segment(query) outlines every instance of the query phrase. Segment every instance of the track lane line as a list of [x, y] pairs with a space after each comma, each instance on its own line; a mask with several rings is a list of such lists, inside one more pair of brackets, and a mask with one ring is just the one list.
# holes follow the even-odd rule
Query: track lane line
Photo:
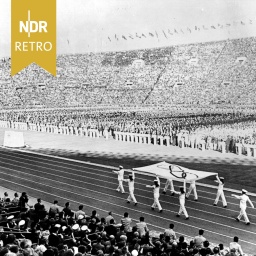
[[[201, 192], [209, 194], [216, 195], [218, 187], [214, 187], [215, 190], [216, 188], [216, 193], [213, 193], [208, 191], [197, 189], [198, 192]], [[112, 175], [112, 172], [108, 172], [100, 169], [92, 168], [89, 167], [88, 169], [95, 170], [100, 172], [107, 173]], [[63, 168], [73, 170], [79, 173], [79, 172], [83, 173], [85, 172], [76, 169], [65, 167], [61, 167]], [[237, 200], [233, 197], [228, 195], [225, 195], [226, 198], [229, 198], [234, 200], [235, 201]], [[52, 166], [60, 167], [60, 166], [52, 164], [46, 163], [41, 163], [44, 164]], [[214, 198], [204, 197], [200, 196], [201, 198], [210, 199], [213, 201], [216, 199]], [[138, 180], [149, 181], [149, 180], [141, 178], [137, 178]], [[237, 205], [237, 203], [235, 203], [229, 202], [229, 204]], [[16, 158], [24, 160], [20, 157], [13, 157]], [[252, 202], [256, 204], [256, 201], [251, 200], [253, 201]], [[67, 173], [63, 171], [62, 171], [58, 171], [60, 172]], [[33, 164], [26, 163], [26, 164], [31, 165]], [[175, 185], [175, 187], [180, 187], [176, 185]], [[33, 160], [29, 160], [27, 161], [31, 161]], [[76, 165], [72, 165], [70, 166], [74, 166]], [[41, 166], [44, 168], [47, 168], [45, 167]], [[247, 208], [251, 208], [250, 206]], [[95, 172], [94, 175], [96, 175]], [[8, 160], [10, 160], [9, 158]]]
[[[67, 174], [79, 177], [85, 177], [82, 175], [76, 174], [58, 170], [50, 168], [42, 167], [42, 169], [51, 170], [53, 170], [58, 173], [58, 172]], [[45, 172], [29, 168], [23, 166], [23, 167], [18, 166], [14, 164], [10, 164], [8, 165], [14, 166], [18, 168], [21, 168], [29, 170], [35, 172], [44, 174]], [[50, 175], [58, 177], [65, 178], [71, 180], [76, 180], [69, 177], [66, 177], [46, 172]], [[238, 211], [228, 208], [226, 208], [222, 210], [236, 212]], [[196, 204], [204, 205], [208, 206], [209, 204], [201, 202], [197, 202]], [[135, 190], [143, 191], [148, 193], [148, 190], [140, 189], [142, 188], [138, 188]], [[205, 197], [201, 197], [201, 198], [210, 199], [213, 201], [215, 199]], [[98, 181], [98, 179], [97, 179], [89, 177], [87, 178]], [[112, 182], [106, 181], [107, 183], [112, 184], [117, 184]], [[256, 217], [256, 215], [250, 213], [250, 216], [255, 217]], [[135, 183], [143, 186], [145, 186], [145, 184], [139, 183]], [[230, 202], [228, 203], [236, 206], [238, 205]], [[99, 177], [107, 177], [109, 176], [102, 175]], [[10, 167], [10, 170], [16, 171], [15, 169], [11, 169]], [[94, 175], [96, 174], [92, 173], [90, 174]], [[32, 164], [28, 164], [28, 165], [32, 165], [34, 167]], [[169, 202], [163, 201], [164, 202], [168, 203]], [[192, 209], [195, 209], [191, 207], [189, 207]], [[5, 168], [9, 168], [7, 167], [2, 167]], [[172, 197], [167, 196], [170, 198]], [[212, 207], [212, 204], [211, 205]]]
[[[239, 231], [256, 235], [256, 233], [251, 231], [245, 230], [231, 226], [226, 225], [221, 223], [219, 223], [201, 218], [193, 216], [189, 216], [196, 219], [211, 223], [217, 224], [228, 228], [232, 228]], [[80, 189], [82, 189], [95, 193], [106, 195], [110, 197], [112, 197], [122, 200], [124, 199], [113, 195], [112, 195], [97, 191], [98, 190], [93, 190], [85, 188], [80, 187]], [[108, 203], [110, 202], [105, 201], [95, 198], [77, 193], [67, 190], [59, 188], [55, 188], [59, 190], [60, 190], [77, 195], [78, 195], [92, 199], [99, 201], [102, 201]], [[6, 176], [10, 175], [10, 176], [25, 180], [26, 181], [31, 182], [35, 182], [34, 180], [30, 180], [23, 178], [22, 178], [19, 176], [14, 176], [9, 174], [5, 174]], [[77, 186], [68, 184], [69, 183], [64, 183], [56, 181], [53, 182], [60, 183], [67, 185], [71, 187], [76, 187], [77, 189]], [[44, 186], [51, 187], [50, 185], [43, 183], [38, 183], [40, 182], [36, 183]], [[168, 209], [165, 209], [165, 211], [171, 212], [175, 214], [177, 214], [177, 211], [172, 211]], [[149, 207], [151, 206], [141, 203], [139, 204]], [[51, 179], [40, 177], [42, 179], [49, 180]], [[117, 204], [109, 203], [115, 205]], [[34, 174], [33, 176], [35, 176]], [[38, 177], [37, 175], [36, 177]]]
[[[68, 158], [64, 157], [48, 155], [43, 153], [38, 152], [34, 152], [29, 150], [15, 149], [9, 148], [7, 149], [14, 152], [16, 151], [21, 152], [25, 154], [41, 155], [47, 158], [53, 158], [67, 161], [68, 162], [73, 162], [80, 163], [86, 165], [91, 165], [101, 167], [108, 169], [114, 169], [118, 170], [118, 168], [116, 167], [105, 165], [94, 163], [78, 160]], [[197, 182], [197, 185], [214, 189], [217, 189], [217, 186], [215, 186], [207, 184]], [[229, 188], [225, 188], [223, 189], [232, 193], [242, 193], [240, 192], [242, 191]], [[256, 193], [254, 193], [248, 192], [248, 196], [249, 195], [253, 197], [256, 197]], [[0, 147], [1, 148], [6, 149], [5, 147], [1, 146]]]

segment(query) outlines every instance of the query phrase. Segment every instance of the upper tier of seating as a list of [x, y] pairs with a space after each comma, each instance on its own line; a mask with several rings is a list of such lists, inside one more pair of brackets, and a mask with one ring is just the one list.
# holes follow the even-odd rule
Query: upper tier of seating
[[31, 65], [13, 77], [10, 74], [11, 59], [5, 59], [1, 60], [0, 79], [1, 90], [0, 103], [2, 108], [27, 108], [35, 106], [51, 107], [72, 106], [82, 105], [87, 106], [95, 106], [101, 104], [109, 105], [116, 104], [122, 105], [173, 104], [196, 104], [207, 105], [215, 103], [242, 104], [255, 104], [256, 82], [255, 74], [256, 64], [255, 56], [256, 48], [256, 37], [214, 42], [203, 43], [133, 51], [90, 54], [62, 55], [57, 57], [57, 76], [54, 77], [36, 65]]

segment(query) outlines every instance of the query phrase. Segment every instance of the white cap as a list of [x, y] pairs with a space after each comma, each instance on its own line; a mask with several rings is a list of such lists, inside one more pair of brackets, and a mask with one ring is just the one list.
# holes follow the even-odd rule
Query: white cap
[[219, 179], [224, 180], [224, 177], [220, 177]]
[[122, 169], [123, 169], [123, 166], [120, 165], [119, 168]]
[[17, 225], [21, 226], [25, 224], [25, 220], [20, 220], [19, 224]]
[[79, 221], [80, 220], [84, 218], [84, 216], [80, 214], [78, 217]]
[[247, 192], [248, 194], [248, 191], [244, 189], [242, 189], [242, 192], [246, 194]]
[[62, 226], [59, 224], [55, 224], [55, 227], [60, 228]]
[[79, 224], [74, 224], [72, 227], [73, 230], [78, 230], [79, 228]]
[[138, 251], [134, 249], [131, 253], [132, 256], [138, 256]]
[[157, 178], [156, 180], [155, 178], [154, 182], [158, 182]]
[[14, 218], [14, 215], [11, 215], [6, 218], [9, 220], [10, 220]]
[[81, 227], [82, 232], [83, 231], [84, 231], [88, 230], [88, 226], [84, 225]]

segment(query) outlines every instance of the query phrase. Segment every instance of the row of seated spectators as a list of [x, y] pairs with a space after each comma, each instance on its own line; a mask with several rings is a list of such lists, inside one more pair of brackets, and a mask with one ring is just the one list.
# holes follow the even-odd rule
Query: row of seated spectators
[[[199, 230], [198, 235], [191, 239], [181, 236], [178, 238], [174, 230], [174, 224], [172, 223], [161, 232], [150, 231], [144, 217], [142, 217], [135, 223], [126, 211], [123, 216], [118, 222], [110, 211], [106, 217], [100, 217], [94, 209], [90, 215], [83, 210], [83, 205], [79, 205], [77, 212], [72, 210], [68, 201], [63, 208], [59, 206], [56, 199], [47, 211], [40, 197], [34, 206], [29, 205], [29, 199], [25, 191], [23, 192], [19, 199], [16, 192], [14, 199], [6, 202], [16, 204], [22, 207], [22, 211], [17, 218], [10, 214], [6, 221], [6, 228], [0, 231], [0, 256], [85, 256], [89, 255], [126, 256], [205, 256], [212, 255], [216, 256], [220, 255], [232, 256], [243, 255], [243, 251], [239, 243], [239, 238], [235, 237], [225, 248], [223, 244], [215, 245], [211, 244], [204, 236], [204, 230]], [[5, 202], [7, 198], [5, 197], [1, 202]]]
[[228, 146], [230, 152], [234, 152], [235, 144], [237, 142], [244, 144], [256, 144], [256, 117], [254, 112], [233, 112], [222, 110], [222, 112], [210, 113], [206, 113], [201, 110], [196, 110], [197, 114], [193, 113], [193, 109], [185, 111], [174, 110], [173, 112], [149, 111], [143, 112], [119, 111], [109, 112], [78, 110], [75, 111], [66, 109], [56, 110], [49, 111], [45, 110], [31, 111], [25, 110], [4, 112], [0, 113], [0, 120], [22, 122], [37, 124], [48, 124], [56, 126], [80, 127], [98, 129], [101, 134], [107, 129], [113, 136], [115, 131], [150, 134], [153, 135], [170, 136], [170, 141], [172, 145], [176, 146], [180, 145], [181, 138], [186, 146], [191, 146], [191, 143], [198, 145], [203, 140], [210, 145], [206, 148], [218, 150], [216, 145], [223, 141], [232, 140], [232, 146]]
[[[10, 74], [11, 59], [1, 60], [0, 78], [1, 94], [1, 105], [8, 107], [33, 106], [37, 104], [48, 107], [73, 106], [79, 105], [95, 106], [99, 104], [134, 104], [138, 105], [145, 104], [163, 104], [198, 103], [202, 105], [219, 102], [226, 102], [236, 104], [255, 104], [255, 85], [254, 72], [256, 64], [254, 59], [256, 46], [256, 37], [231, 40], [175, 46], [162, 48], [106, 53], [66, 55], [60, 55], [57, 59], [57, 76], [53, 77], [35, 64], [31, 65], [13, 77]], [[141, 61], [139, 66], [133, 64], [137, 61]]]

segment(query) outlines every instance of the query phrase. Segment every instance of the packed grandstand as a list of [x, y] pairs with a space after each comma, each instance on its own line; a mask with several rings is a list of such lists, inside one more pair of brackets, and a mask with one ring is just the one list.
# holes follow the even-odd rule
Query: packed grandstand
[[159, 238], [154, 238], [150, 232], [144, 217], [140, 217], [137, 223], [132, 226], [132, 220], [126, 211], [120, 221], [113, 217], [112, 212], [102, 218], [95, 209], [91, 213], [86, 211], [82, 205], [79, 206], [77, 211], [72, 211], [68, 201], [64, 207], [60, 207], [57, 200], [47, 208], [39, 197], [36, 203], [32, 206], [26, 191], [21, 194], [15, 193], [14, 196], [10, 196], [5, 192], [1, 201], [1, 229], [6, 231], [1, 236], [1, 255], [11, 255], [56, 256], [62, 255], [66, 256], [99, 255], [117, 255], [136, 256], [140, 255], [155, 256], [167, 256], [165, 255], [180, 256], [199, 255], [203, 256], [210, 255], [226, 255], [233, 256], [243, 254], [242, 248], [239, 246], [239, 237], [234, 237], [234, 241], [230, 241], [230, 248], [221, 244], [213, 246], [204, 236], [204, 230], [200, 229], [193, 239], [189, 240], [183, 236], [177, 237], [175, 230], [175, 226], [172, 222], [160, 235]]
[[30, 66], [15, 76], [11, 78], [10, 71], [11, 59], [2, 59], [0, 72], [1, 82], [1, 105], [6, 108], [27, 108], [39, 106], [44, 107], [81, 106], [112, 105], [125, 106], [134, 105], [138, 106], [145, 105], [186, 105], [193, 106], [198, 105], [202, 106], [214, 104], [230, 104], [236, 107], [247, 105], [252, 107], [255, 103], [255, 61], [256, 41], [255, 37], [237, 39], [160, 48], [119, 52], [61, 55], [57, 59], [57, 77], [53, 77], [42, 69], [35, 65]]
[[[237, 144], [241, 145], [241, 153], [256, 156], [253, 147], [256, 143], [256, 116], [255, 112], [256, 96], [256, 37], [244, 38], [150, 49], [113, 52], [61, 55], [57, 57], [57, 76], [53, 77], [42, 69], [33, 64], [12, 78], [10, 74], [11, 58], [1, 59], [0, 80], [0, 117], [2, 127], [18, 129], [22, 124], [29, 130], [62, 134], [86, 136], [92, 130], [98, 131], [99, 135], [116, 139], [118, 131], [129, 134], [150, 134], [150, 143], [154, 143], [153, 136], [165, 138], [164, 144], [169, 146], [199, 148], [204, 144], [206, 150], [223, 151], [223, 143], [226, 152], [238, 153]], [[120, 222], [109, 216], [99, 216], [95, 213], [71, 211], [69, 204], [62, 210], [57, 206], [52, 206], [49, 212], [40, 202], [31, 208], [24, 192], [20, 198], [13, 201], [4, 197], [1, 206], [2, 219], [0, 224], [5, 232], [1, 236], [2, 248], [0, 255], [39, 256], [79, 256], [88, 255], [133, 256], [141, 255], [152, 256], [190, 256], [223, 255], [234, 256], [241, 255], [238, 249], [238, 238], [234, 238], [234, 245], [210, 244], [201, 233], [198, 239], [189, 240], [182, 236], [176, 237], [172, 224], [157, 238], [151, 236], [142, 218], [134, 227], [130, 226], [130, 219], [126, 213]]]

